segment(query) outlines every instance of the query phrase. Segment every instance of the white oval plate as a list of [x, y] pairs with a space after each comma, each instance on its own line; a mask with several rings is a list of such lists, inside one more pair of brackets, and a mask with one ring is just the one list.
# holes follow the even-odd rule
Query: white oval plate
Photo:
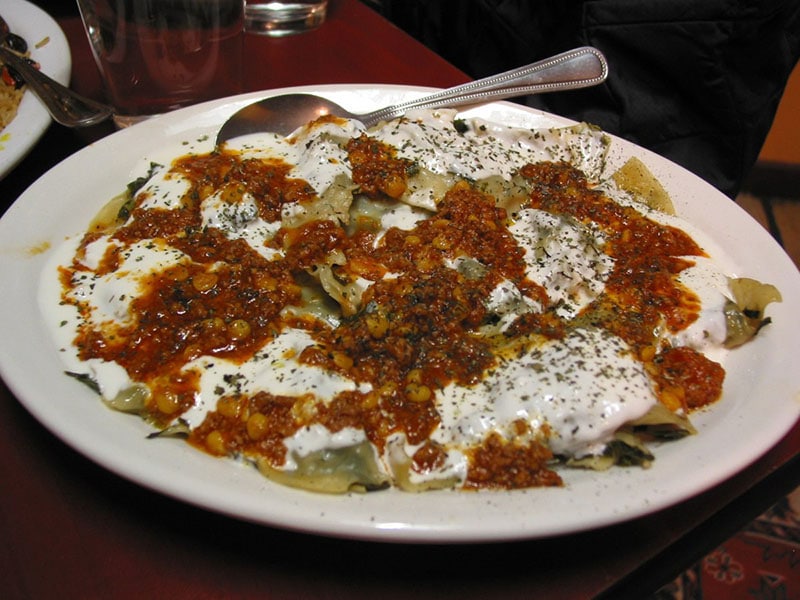
[[[64, 34], [56, 22], [46, 13], [38, 7], [24, 0], [4, 0], [0, 12], [9, 25], [11, 31], [23, 37], [28, 44], [31, 57], [40, 64], [42, 72], [64, 85], [68, 85], [71, 71], [71, 56], [69, 46]], [[33, 147], [45, 132], [51, 121], [51, 117], [39, 100], [30, 90], [26, 90], [21, 101], [17, 114], [10, 124], [0, 132], [0, 180], [13, 169], [16, 165]], [[36, 44], [49, 37], [46, 44], [36, 49]]]
[[[391, 490], [363, 495], [325, 496], [282, 487], [263, 478], [254, 469], [208, 456], [177, 440], [145, 440], [151, 429], [139, 419], [106, 409], [92, 392], [62, 374], [63, 367], [36, 302], [40, 274], [53, 247], [66, 237], [82, 232], [96, 211], [134, 177], [134, 167], [163, 157], [164, 149], [213, 138], [219, 125], [237, 109], [272, 92], [260, 92], [190, 107], [116, 133], [69, 157], [32, 185], [0, 220], [0, 278], [6, 287], [0, 298], [0, 373], [23, 405], [53, 433], [106, 468], [140, 484], [192, 504], [254, 522], [301, 531], [353, 538], [405, 542], [472, 542], [560, 535], [622, 522], [680, 502], [721, 482], [757, 459], [782, 438], [800, 415], [800, 375], [795, 361], [800, 352], [800, 321], [795, 312], [800, 303], [800, 275], [790, 259], [765, 231], [732, 201], [687, 171], [651, 153], [615, 138], [610, 161], [615, 164], [634, 154], [647, 163], [672, 194], [678, 211], [713, 238], [736, 267], [736, 275], [752, 276], [779, 286], [784, 301], [768, 310], [774, 321], [756, 340], [729, 356], [724, 398], [710, 410], [693, 417], [700, 434], [655, 448], [656, 461], [650, 470], [617, 468], [608, 472], [564, 471], [564, 488], [501, 492], [434, 492], [411, 494]], [[347, 85], [289, 89], [323, 94], [355, 111], [370, 110], [429, 91], [401, 86]], [[538, 126], [565, 124], [563, 119], [508, 103], [495, 103], [468, 111], [500, 122]]]

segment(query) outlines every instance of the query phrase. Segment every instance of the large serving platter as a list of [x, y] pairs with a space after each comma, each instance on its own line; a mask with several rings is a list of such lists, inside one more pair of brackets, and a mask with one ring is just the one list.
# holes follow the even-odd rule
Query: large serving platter
[[[288, 91], [318, 92], [355, 111], [372, 109], [430, 92], [421, 88], [375, 85], [345, 85], [296, 88], [238, 96], [183, 109], [116, 133], [80, 151], [44, 175], [21, 196], [0, 221], [0, 275], [6, 288], [0, 298], [0, 374], [21, 403], [51, 432], [104, 467], [139, 484], [197, 506], [258, 523], [325, 535], [396, 542], [471, 542], [522, 539], [568, 534], [634, 519], [685, 500], [725, 480], [761, 456], [784, 436], [800, 415], [800, 376], [795, 363], [800, 351], [800, 323], [794, 310], [800, 303], [800, 273], [773, 238], [731, 200], [682, 168], [644, 149], [614, 137], [609, 160], [613, 166], [634, 154], [649, 166], [671, 194], [679, 214], [709, 236], [735, 275], [754, 277], [777, 285], [784, 300], [767, 311], [774, 321], [756, 340], [726, 358], [727, 377], [722, 401], [693, 417], [699, 435], [657, 447], [652, 468], [618, 468], [607, 472], [563, 471], [565, 487], [506, 492], [433, 492], [414, 494], [393, 491], [337, 496], [314, 494], [273, 484], [249, 467], [206, 455], [177, 440], [148, 440], [149, 426], [136, 418], [106, 409], [92, 392], [63, 374], [64, 368], [38, 304], [41, 273], [56, 246], [65, 238], [82, 232], [95, 212], [154, 160], [163, 161], [176, 152], [210, 148], [217, 129], [236, 110], [260, 97]], [[534, 127], [567, 124], [563, 119], [507, 102], [470, 108], [466, 113], [510, 124]]]
[[[24, 0], [4, 0], [2, 7], [2, 15], [9, 25], [11, 31], [23, 37], [28, 44], [31, 57], [40, 64], [41, 71], [64, 85], [68, 85], [71, 71], [71, 58], [69, 46], [64, 34], [56, 22], [46, 13], [36, 6]], [[30, 91], [26, 89], [14, 120], [0, 132], [0, 180], [4, 177], [17, 163], [29, 153], [51, 123], [51, 118], [41, 101]]]

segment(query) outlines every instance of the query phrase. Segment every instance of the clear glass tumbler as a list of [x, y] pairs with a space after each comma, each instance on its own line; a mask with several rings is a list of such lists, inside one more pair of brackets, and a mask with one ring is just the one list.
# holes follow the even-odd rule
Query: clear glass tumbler
[[109, 101], [115, 108], [115, 122], [121, 128], [148, 117], [202, 101], [239, 93], [242, 88], [242, 60], [244, 32], [244, 0], [78, 0], [78, 5], [96, 62], [100, 70]]
[[245, 28], [247, 32], [279, 37], [301, 33], [318, 27], [325, 21], [327, 10], [327, 0], [268, 1], [260, 0], [247, 0], [245, 11]]

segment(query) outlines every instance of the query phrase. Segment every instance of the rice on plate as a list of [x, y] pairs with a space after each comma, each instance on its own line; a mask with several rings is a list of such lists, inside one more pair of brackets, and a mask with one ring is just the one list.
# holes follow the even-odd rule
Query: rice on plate
[[0, 129], [4, 129], [14, 118], [16, 115], [18, 107], [22, 99], [24, 92], [24, 88], [17, 89], [2, 82], [0, 85]]
[[[0, 63], [0, 130], [4, 129], [15, 117], [25, 92], [26, 87], [24, 82], [12, 67]], [[39, 68], [38, 63], [31, 59], [27, 41], [22, 37], [14, 33], [9, 33], [6, 37], [5, 43], [8, 48], [24, 58], [35, 67]], [[35, 45], [36, 49], [48, 44], [49, 38], [45, 37]]]

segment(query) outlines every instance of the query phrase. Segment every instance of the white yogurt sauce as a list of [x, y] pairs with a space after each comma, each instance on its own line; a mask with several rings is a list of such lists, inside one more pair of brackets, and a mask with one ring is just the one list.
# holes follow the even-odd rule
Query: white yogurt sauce
[[[73, 237], [55, 247], [44, 270], [38, 294], [38, 302], [45, 320], [49, 325], [59, 352], [67, 371], [87, 374], [97, 383], [102, 397], [109, 399], [131, 386], [132, 382], [125, 369], [116, 363], [95, 359], [83, 362], [78, 355], [78, 349], [73, 343], [79, 329], [87, 321], [121, 326], [130, 320], [127, 307], [132, 296], [128, 293], [134, 289], [130, 282], [109, 280], [93, 286], [89, 274], [79, 287], [84, 298], [94, 309], [83, 318], [72, 304], [63, 301], [62, 290], [57, 274], [60, 265], [69, 265], [79, 246], [80, 237]], [[104, 237], [92, 244], [93, 250], [84, 264], [92, 264], [96, 267], [109, 241]]]
[[603, 235], [575, 221], [565, 219], [540, 210], [525, 209], [520, 211], [515, 222], [509, 229], [525, 249], [526, 272], [529, 278], [543, 286], [546, 290], [551, 304], [557, 306], [556, 314], [565, 319], [573, 318], [603, 291], [605, 282], [614, 265], [615, 260], [602, 252], [605, 242]]
[[201, 373], [199, 401], [183, 416], [193, 426], [199, 425], [209, 410], [215, 410], [217, 398], [223, 395], [237, 394], [252, 395], [262, 391], [289, 397], [298, 397], [309, 394], [323, 401], [330, 401], [340, 392], [357, 390], [366, 393], [372, 389], [369, 384], [359, 384], [334, 372], [329, 372], [319, 367], [301, 363], [296, 358], [304, 349], [316, 343], [307, 332], [297, 329], [287, 329], [260, 349], [255, 355], [243, 363], [214, 357], [201, 357], [187, 364], [185, 370], [195, 370]]
[[503, 361], [478, 384], [472, 387], [448, 385], [437, 398], [437, 406], [443, 422], [433, 437], [442, 444], [467, 445], [481, 441], [491, 430], [507, 434], [513, 421], [521, 419], [527, 422], [533, 430], [547, 437], [543, 428], [547, 425], [553, 430], [547, 442], [554, 453], [577, 457], [600, 452], [620, 426], [645, 414], [657, 401], [650, 382], [641, 364], [629, 355], [627, 345], [620, 339], [601, 329], [579, 329], [571, 332], [565, 339], [549, 341], [525, 354], [517, 360]]
[[[121, 251], [122, 261], [115, 271], [104, 274], [97, 274], [91, 270], [77, 271], [73, 279], [73, 289], [67, 294], [67, 298], [83, 303], [90, 309], [86, 321], [96, 326], [112, 323], [119, 326], [131, 325], [130, 302], [141, 293], [149, 278], [156, 274], [181, 263], [187, 263], [191, 260], [181, 251], [169, 246], [161, 240], [148, 240], [134, 243]], [[88, 247], [87, 261], [96, 268], [100, 259], [106, 251], [121, 247], [118, 243], [107, 236], [103, 236]]]
[[136, 196], [137, 207], [146, 210], [154, 209], [173, 210], [181, 208], [184, 204], [183, 200], [191, 185], [188, 179], [179, 174], [170, 172], [166, 166], [162, 165], [153, 166], [153, 175], [141, 189], [137, 191]]
[[727, 335], [727, 330], [724, 310], [727, 298], [730, 294], [727, 277], [712, 260], [704, 257], [693, 257], [695, 265], [686, 269], [679, 274], [678, 281], [694, 292], [699, 298], [702, 308], [696, 321], [684, 330], [665, 334], [674, 346], [688, 346], [705, 354], [713, 360], [721, 361], [728, 352], [723, 346]]
[[228, 239], [241, 239], [265, 258], [271, 260], [282, 255], [278, 250], [267, 247], [266, 243], [272, 239], [281, 227], [281, 221], [270, 223], [261, 219], [255, 200], [251, 194], [245, 194], [240, 202], [234, 203], [227, 201], [218, 193], [210, 196], [204, 200], [201, 206], [201, 212], [204, 227], [214, 227], [224, 232]]
[[398, 149], [398, 156], [412, 160], [433, 172], [441, 174], [452, 173], [475, 180], [497, 175], [509, 180], [518, 169], [528, 163], [549, 160], [569, 160], [592, 177], [598, 175], [604, 160], [608, 141], [602, 134], [590, 135], [588, 127], [578, 126], [577, 130], [534, 130], [510, 127], [477, 119], [466, 121], [468, 127], [463, 134], [457, 133], [454, 124], [458, 111], [445, 109], [433, 111], [424, 110], [408, 112], [407, 119], [397, 120], [373, 133], [374, 137]]

